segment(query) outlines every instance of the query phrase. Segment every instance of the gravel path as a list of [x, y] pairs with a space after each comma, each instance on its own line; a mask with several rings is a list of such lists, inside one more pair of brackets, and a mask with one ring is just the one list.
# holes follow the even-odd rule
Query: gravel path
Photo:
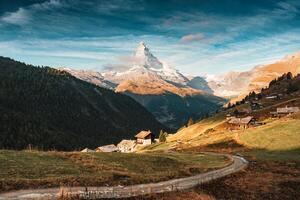
[[[172, 180], [155, 183], [143, 184], [128, 186], [100, 187], [82, 187], [58, 188], [41, 189], [21, 190], [4, 193], [0, 194], [0, 200], [21, 200], [44, 199], [51, 200], [56, 198], [63, 194], [65, 196], [77, 196], [83, 199], [113, 198], [122, 198], [143, 195], [148, 194], [161, 193], [182, 190], [192, 188], [196, 186], [225, 176], [239, 171], [247, 167], [248, 163], [243, 157], [230, 155], [225, 155], [229, 157], [233, 160], [232, 164], [226, 167], [219, 169], [203, 173], [193, 176], [185, 178], [173, 179]], [[218, 155], [223, 155], [225, 154], [215, 154]]]

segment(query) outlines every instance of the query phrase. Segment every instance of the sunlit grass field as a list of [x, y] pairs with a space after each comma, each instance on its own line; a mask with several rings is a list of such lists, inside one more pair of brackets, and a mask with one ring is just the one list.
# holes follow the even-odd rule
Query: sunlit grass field
[[[162, 151], [168, 148], [176, 149], [176, 147], [182, 149], [198, 148], [198, 149], [218, 151], [221, 152], [230, 150], [230, 152], [243, 153], [248, 155], [252, 155], [260, 159], [283, 160], [300, 160], [300, 113], [299, 113], [279, 119], [272, 119], [268, 120], [266, 125], [264, 125], [243, 130], [230, 131], [220, 126], [220, 122], [222, 122], [222, 116], [217, 115], [202, 121], [189, 127], [184, 128], [172, 136], [168, 143], [160, 145], [156, 144], [149, 147], [146, 149], [153, 151], [157, 150]], [[179, 137], [181, 139], [174, 140]]]

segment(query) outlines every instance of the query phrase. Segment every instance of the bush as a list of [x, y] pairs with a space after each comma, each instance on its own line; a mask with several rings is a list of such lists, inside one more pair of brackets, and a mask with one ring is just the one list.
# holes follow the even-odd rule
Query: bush
[[166, 137], [167, 139], [168, 133], [167, 132], [163, 132], [161, 129], [159, 136], [159, 142], [166, 142]]

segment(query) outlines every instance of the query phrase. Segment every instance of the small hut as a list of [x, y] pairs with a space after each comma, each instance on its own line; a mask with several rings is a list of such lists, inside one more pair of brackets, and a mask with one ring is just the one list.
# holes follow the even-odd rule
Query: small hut
[[118, 147], [113, 144], [109, 144], [111, 145], [107, 145], [96, 148], [96, 152], [118, 152], [119, 151]]
[[136, 143], [140, 145], [148, 145], [152, 144], [153, 139], [153, 135], [151, 131], [149, 130], [147, 131], [142, 131], [138, 133], [135, 137], [136, 137]]

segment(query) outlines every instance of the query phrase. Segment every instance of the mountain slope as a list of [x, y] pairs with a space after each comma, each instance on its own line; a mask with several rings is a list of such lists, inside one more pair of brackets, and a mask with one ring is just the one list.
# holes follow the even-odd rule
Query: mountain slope
[[205, 79], [205, 78], [198, 76], [192, 78], [188, 81], [187, 85], [192, 88], [195, 89], [207, 92], [207, 93], [212, 94], [213, 92], [213, 90], [209, 87], [208, 83]]
[[[177, 70], [173, 68], [153, 55], [145, 44], [142, 41], [138, 46], [134, 54], [131, 58], [133, 62], [128, 66], [128, 70], [124, 71], [112, 71], [101, 73], [101, 78], [112, 83], [116, 84], [115, 91], [129, 95], [149, 110], [160, 122], [173, 129], [177, 129], [186, 123], [190, 117], [194, 118], [196, 120], [219, 109], [225, 101], [221, 98], [208, 94], [209, 90], [206, 82], [201, 82], [198, 77], [191, 81]], [[82, 75], [73, 70], [67, 70], [71, 73], [81, 79], [87, 80], [85, 74]], [[90, 77], [94, 76], [90, 73]], [[204, 87], [200, 87], [202, 83]]]
[[47, 149], [51, 149], [72, 150], [76, 148], [82, 148], [87, 146], [91, 148], [108, 143], [115, 143], [124, 138], [132, 138], [136, 132], [145, 129], [150, 129], [156, 133], [165, 127], [157, 122], [153, 116], [144, 108], [131, 98], [80, 80], [65, 72], [46, 67], [42, 68], [35, 67], [11, 60], [11, 59], [0, 57], [0, 108], [1, 112], [0, 119], [0, 148], [12, 148], [21, 149], [30, 144], [36, 147]]
[[[264, 88], [259, 94], [251, 93], [244, 99], [236, 104], [233, 105], [229, 108], [209, 118], [203, 120], [198, 123], [183, 129], [168, 138], [169, 141], [180, 140], [190, 140], [194, 139], [198, 146], [200, 144], [198, 139], [201, 138], [206, 144], [218, 142], [221, 140], [234, 136], [233, 132], [228, 127], [226, 122], [228, 121], [226, 118], [227, 114], [233, 115], [237, 115], [240, 117], [252, 116], [261, 122], [266, 122], [266, 125], [251, 127], [249, 129], [241, 130], [242, 136], [247, 135], [247, 137], [240, 137], [243, 138], [247, 138], [257, 141], [254, 143], [247, 142], [247, 146], [256, 146], [263, 143], [269, 147], [272, 145], [268, 143], [267, 138], [272, 136], [276, 137], [280, 135], [280, 138], [276, 138], [276, 142], [284, 147], [285, 135], [287, 139], [299, 141], [300, 137], [300, 132], [295, 131], [300, 128], [300, 114], [299, 112], [291, 116], [284, 117], [281, 119], [271, 118], [270, 112], [275, 112], [277, 108], [292, 107], [300, 107], [300, 74], [293, 76], [290, 72], [284, 74], [270, 82], [268, 88]], [[253, 108], [252, 102], [258, 103], [262, 107]], [[248, 109], [249, 113], [243, 113], [243, 112], [236, 114], [234, 113]], [[269, 98], [267, 97], [279, 95], [275, 98]], [[293, 142], [293, 146], [298, 143], [298, 148], [300, 143]], [[273, 140], [271, 143], [275, 143]]]

